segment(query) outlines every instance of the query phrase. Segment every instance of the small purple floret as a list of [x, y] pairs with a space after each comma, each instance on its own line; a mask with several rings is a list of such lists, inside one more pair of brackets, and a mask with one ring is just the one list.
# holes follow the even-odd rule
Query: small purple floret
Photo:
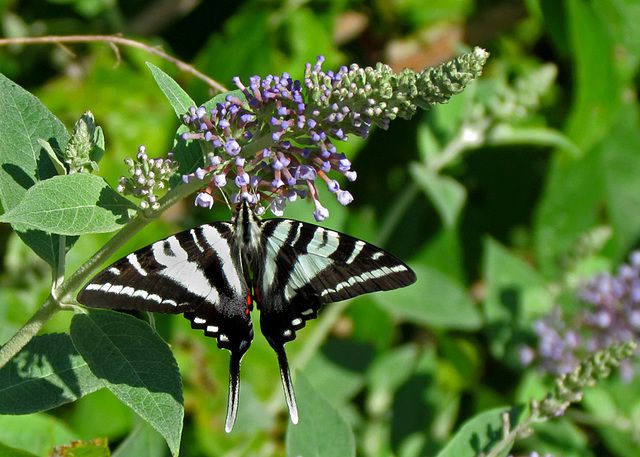
[[199, 192], [196, 197], [194, 204], [197, 206], [205, 207], [206, 208], [211, 209], [214, 203], [214, 197], [209, 194], [205, 192]]

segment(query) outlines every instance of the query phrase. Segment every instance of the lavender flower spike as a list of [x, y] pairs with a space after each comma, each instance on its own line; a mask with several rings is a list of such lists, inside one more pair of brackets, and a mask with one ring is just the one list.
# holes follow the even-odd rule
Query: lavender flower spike
[[[313, 183], [320, 176], [343, 206], [354, 200], [351, 194], [340, 189], [340, 182], [356, 180], [357, 174], [351, 167], [351, 163], [337, 146], [354, 134], [366, 138], [373, 124], [385, 129], [395, 117], [409, 118], [420, 108], [429, 108], [438, 103], [444, 103], [480, 74], [489, 54], [485, 50], [477, 49], [444, 64], [418, 72], [407, 69], [395, 74], [388, 65], [362, 68], [355, 64], [341, 67], [337, 72], [323, 70], [324, 57], [319, 56], [315, 64], [306, 64], [303, 81], [293, 80], [287, 72], [279, 76], [251, 77], [247, 86], [237, 76], [232, 80], [242, 93], [243, 99], [230, 92], [212, 109], [191, 107], [182, 119], [191, 131], [182, 136], [184, 140], [201, 141], [207, 153], [204, 163], [211, 165], [203, 169], [211, 181], [207, 188], [208, 192], [217, 187], [223, 192], [227, 179], [234, 180], [242, 195], [248, 193], [260, 197], [255, 203], [267, 206], [280, 196], [292, 202], [292, 196], [312, 196], [316, 207], [314, 214], [318, 221], [328, 217], [328, 211], [319, 202]], [[272, 207], [278, 214], [284, 207], [281, 198]]]
[[[557, 374], [568, 373], [577, 366], [586, 353], [605, 349], [611, 346], [630, 341], [640, 343], [640, 250], [630, 254], [630, 262], [619, 267], [615, 275], [607, 272], [594, 277], [579, 288], [578, 295], [588, 305], [583, 311], [570, 318], [564, 316], [558, 307], [551, 314], [536, 322], [535, 332], [538, 336], [538, 348], [522, 347], [520, 354], [521, 360], [528, 362], [536, 361], [543, 370]], [[620, 370], [623, 377], [630, 380], [638, 369], [627, 360], [621, 363]]]

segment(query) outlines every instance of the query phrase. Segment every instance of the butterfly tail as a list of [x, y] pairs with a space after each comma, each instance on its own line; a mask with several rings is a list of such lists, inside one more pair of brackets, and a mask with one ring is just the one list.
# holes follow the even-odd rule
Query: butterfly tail
[[227, 412], [225, 424], [225, 432], [229, 434], [232, 430], [236, 419], [239, 399], [239, 385], [241, 361], [244, 354], [243, 352], [235, 351], [230, 351], [229, 385], [228, 400]]
[[280, 345], [279, 348], [274, 348], [277, 355], [278, 361], [280, 368], [281, 375], [284, 392], [291, 420], [293, 424], [297, 424], [299, 419], [296, 400], [287, 357], [284, 349], [284, 345]]

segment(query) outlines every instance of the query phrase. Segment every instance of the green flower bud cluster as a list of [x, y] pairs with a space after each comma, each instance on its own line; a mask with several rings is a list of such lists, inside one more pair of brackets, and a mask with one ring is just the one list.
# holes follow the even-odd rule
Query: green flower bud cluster
[[337, 73], [321, 71], [322, 57], [314, 67], [307, 63], [304, 83], [310, 101], [308, 103], [322, 109], [332, 109], [336, 111], [336, 104], [349, 106], [349, 113], [357, 113], [358, 119], [350, 125], [339, 125], [348, 133], [362, 134], [358, 120], [363, 119], [365, 126], [372, 122], [384, 129], [388, 128], [389, 122], [397, 117], [409, 119], [415, 114], [418, 108], [429, 109], [439, 103], [447, 103], [452, 96], [462, 92], [466, 85], [480, 75], [489, 55], [487, 51], [478, 47], [472, 51], [435, 67], [426, 68], [419, 72], [407, 68], [397, 74], [386, 64], [378, 63], [375, 68], [369, 67], [361, 68], [355, 63], [348, 68], [343, 66]]
[[173, 160], [173, 152], [168, 152], [167, 159], [157, 158], [149, 158], [146, 153], [145, 146], [141, 145], [135, 159], [128, 157], [125, 160], [125, 164], [129, 166], [129, 171], [130, 177], [121, 176], [116, 190], [124, 195], [132, 195], [138, 198], [143, 199], [140, 204], [141, 209], [146, 209], [150, 208], [155, 210], [160, 207], [158, 200], [158, 194], [167, 188], [169, 179], [177, 172], [179, 165], [177, 161]]
[[104, 138], [100, 127], [96, 127], [94, 117], [91, 111], [86, 111], [80, 119], [75, 124], [73, 133], [65, 150], [64, 155], [64, 162], [69, 166], [69, 174], [80, 172], [90, 172], [99, 170], [97, 162], [101, 159], [104, 152]]

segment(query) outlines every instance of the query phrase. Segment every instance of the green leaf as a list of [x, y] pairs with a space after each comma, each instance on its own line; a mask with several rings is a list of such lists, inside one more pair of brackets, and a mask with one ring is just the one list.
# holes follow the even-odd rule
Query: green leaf
[[[61, 235], [47, 233], [37, 230], [30, 229], [15, 223], [14, 228], [17, 232], [21, 240], [35, 252], [40, 257], [53, 267], [57, 265], [60, 254], [60, 245]], [[65, 236], [66, 252], [74, 245], [78, 238], [77, 236]]]
[[599, 153], [591, 149], [579, 160], [569, 159], [565, 156], [557, 156], [552, 161], [546, 179], [545, 189], [538, 205], [535, 224], [536, 250], [536, 258], [540, 268], [547, 277], [557, 277], [564, 259], [575, 246], [581, 235], [601, 224], [598, 208], [604, 191], [602, 187], [602, 177], [603, 171]]
[[0, 415], [0, 441], [6, 445], [27, 451], [40, 456], [48, 456], [54, 445], [58, 445], [61, 443], [68, 443], [79, 438], [78, 436], [66, 427], [60, 419], [48, 415], [44, 413], [15, 416], [11, 415]]
[[[488, 452], [501, 439], [503, 426], [501, 415], [505, 413], [509, 413], [512, 428], [517, 425], [520, 412], [520, 408], [497, 408], [492, 410], [486, 411], [475, 416], [463, 424], [459, 430], [443, 449], [437, 455], [437, 457], [475, 457], [482, 452]], [[506, 456], [511, 448], [512, 442], [496, 455], [502, 457]]]
[[352, 341], [329, 341], [324, 344], [323, 351], [314, 355], [305, 366], [305, 374], [312, 386], [320, 395], [324, 395], [335, 406], [340, 406], [360, 391], [364, 383], [364, 377], [363, 368], [372, 357], [371, 348], [366, 345], [358, 344]]
[[482, 321], [481, 317], [474, 303], [465, 289], [460, 283], [436, 270], [422, 265], [413, 265], [412, 267], [417, 276], [417, 282], [409, 287], [373, 295], [375, 301], [389, 311], [410, 321], [420, 324], [451, 329], [474, 330], [480, 328]]
[[142, 421], [119, 446], [112, 455], [112, 457], [137, 457], [141, 456], [148, 457], [164, 457], [166, 449], [162, 436], [146, 423]]
[[178, 455], [184, 413], [181, 380], [176, 362], [166, 343], [144, 322], [126, 314], [108, 310], [92, 309], [74, 316], [71, 323], [71, 336], [76, 347], [82, 355], [95, 375], [103, 380], [106, 386], [114, 395], [146, 421], [163, 436], [173, 454]]
[[0, 414], [26, 414], [46, 410], [72, 401], [104, 387], [102, 381], [95, 377], [84, 360], [77, 352], [68, 334], [48, 334], [35, 336], [0, 372]]
[[29, 452], [18, 449], [4, 445], [4, 444], [0, 443], [0, 455], [4, 457], [37, 457], [36, 455]]
[[571, 47], [571, 56], [574, 70], [573, 75], [574, 84], [572, 109], [568, 118], [566, 130], [568, 136], [582, 148], [589, 148], [606, 136], [616, 121], [617, 115], [624, 99], [621, 92], [626, 90], [621, 72], [616, 67], [616, 43], [612, 43], [612, 36], [591, 3], [580, 0], [570, 0], [566, 2], [568, 39]]
[[191, 98], [180, 86], [176, 81], [156, 66], [148, 62], [146, 63], [159, 87], [167, 98], [178, 118], [182, 120], [182, 116], [187, 113], [190, 107], [196, 106], [196, 104]]
[[614, 250], [613, 255], [618, 258], [634, 247], [637, 242], [640, 223], [640, 215], [637, 210], [640, 200], [638, 190], [640, 186], [640, 158], [637, 152], [637, 146], [640, 142], [640, 136], [638, 123], [634, 122], [630, 125], [618, 125], [597, 149], [600, 153], [601, 159], [601, 165], [600, 169], [605, 202], [613, 232], [613, 242], [611, 246]]
[[435, 174], [422, 165], [414, 164], [409, 168], [413, 177], [422, 188], [427, 196], [434, 204], [439, 213], [443, 223], [446, 227], [450, 228], [455, 226], [465, 202], [467, 193], [465, 187], [453, 178], [447, 176]]
[[483, 307], [485, 316], [488, 326], [487, 330], [490, 336], [492, 352], [499, 358], [508, 357], [514, 363], [518, 364], [516, 351], [508, 351], [508, 348], [520, 342], [512, 339], [522, 337], [522, 329], [531, 329], [531, 322], [535, 318], [543, 315], [551, 309], [554, 303], [553, 298], [546, 283], [534, 269], [522, 259], [509, 251], [494, 240], [488, 239], [485, 243], [484, 275], [487, 289]]
[[612, 455], [623, 457], [631, 457], [637, 455], [638, 445], [634, 440], [629, 439], [629, 430], [619, 426], [619, 423], [636, 424], [640, 415], [640, 404], [637, 393], [640, 388], [640, 379], [636, 376], [633, 380], [622, 382], [613, 378], [599, 382], [597, 386], [589, 389], [585, 394], [582, 406], [592, 417], [598, 418], [601, 424], [598, 428], [598, 432]]
[[69, 139], [69, 135], [64, 125], [34, 96], [0, 74], [0, 144], [0, 199], [5, 210], [10, 210], [20, 202], [25, 192], [38, 181], [44, 180], [58, 174], [48, 154], [39, 143], [40, 139], [50, 143], [53, 149], [64, 150]]
[[60, 160], [58, 156], [49, 143], [42, 139], [38, 137], [38, 142], [42, 148], [46, 151], [55, 167], [58, 175], [66, 175], [67, 171], [64, 165]]
[[110, 232], [118, 229], [135, 215], [135, 206], [117, 193], [100, 177], [85, 173], [77, 173], [69, 175], [59, 176], [37, 183], [27, 191], [22, 202], [0, 217], [0, 221], [62, 235], [75, 235]]
[[[72, 411], [65, 415], [66, 422], [82, 437], [104, 437], [108, 439], [119, 439], [129, 434], [134, 422], [146, 423], [141, 420], [125, 405], [106, 388], [85, 396], [74, 402]], [[96, 415], [94, 411], [100, 411], [102, 415]], [[104, 421], [104, 417], [109, 417], [109, 421]], [[162, 445], [166, 449], [163, 439]]]
[[[27, 190], [37, 182], [58, 175], [57, 171], [46, 149], [39, 144], [41, 140], [48, 142], [54, 150], [63, 151], [69, 140], [69, 134], [63, 124], [34, 96], [4, 76], [0, 73], [0, 146], [0, 200], [5, 211], [11, 210], [21, 202]], [[59, 244], [59, 236], [32, 230], [18, 225], [14, 227], [23, 241], [52, 267], [57, 265], [60, 253]], [[69, 249], [76, 242], [75, 238], [66, 238], [66, 245]]]
[[344, 457], [355, 456], [355, 440], [350, 427], [328, 401], [321, 397], [319, 393], [315, 390], [299, 370], [296, 374], [296, 384], [295, 388], [300, 416], [299, 424], [288, 426], [286, 440], [287, 455], [311, 457], [338, 456]]

